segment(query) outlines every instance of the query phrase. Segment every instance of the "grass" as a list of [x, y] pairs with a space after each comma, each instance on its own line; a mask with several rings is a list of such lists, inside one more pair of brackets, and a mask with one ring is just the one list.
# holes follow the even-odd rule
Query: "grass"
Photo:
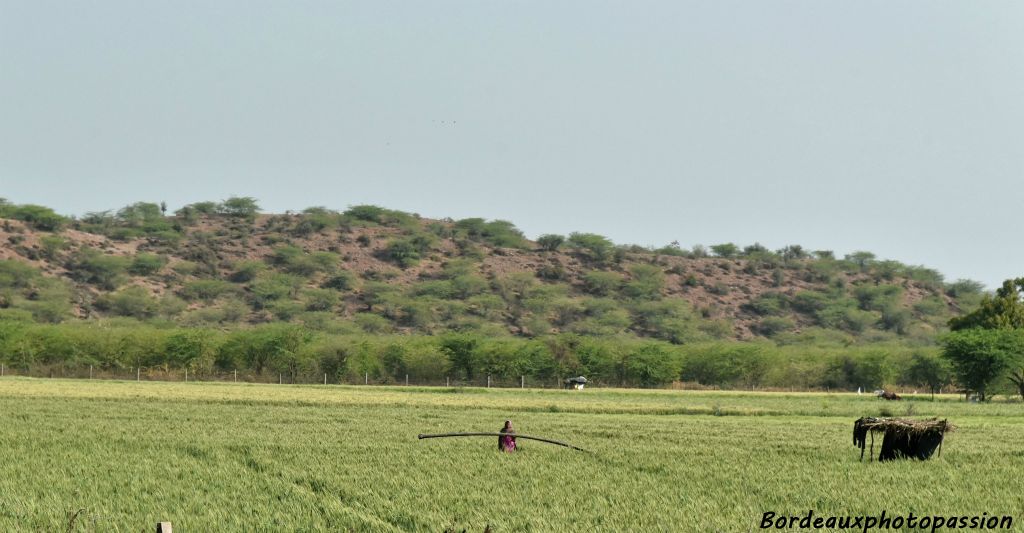
[[[946, 416], [961, 429], [948, 436], [940, 457], [927, 462], [860, 463], [851, 436], [853, 419], [887, 409], [902, 417], [911, 403], [884, 403], [867, 395], [605, 390], [576, 391], [115, 382], [0, 378], [0, 450], [4, 451], [0, 481], [0, 531], [66, 531], [73, 514], [72, 531], [150, 531], [158, 521], [173, 521], [175, 531], [484, 531], [560, 531], [571, 530], [756, 531], [764, 511], [789, 514], [907, 514], [951, 515], [1012, 514], [1018, 522], [1024, 503], [1019, 487], [1024, 466], [1024, 405], [1012, 402], [969, 404], [950, 397], [912, 401], [914, 417]], [[524, 433], [570, 441], [592, 454], [526, 441], [520, 454], [499, 454], [491, 438], [416, 440], [416, 434], [452, 431], [496, 431], [507, 417]]]

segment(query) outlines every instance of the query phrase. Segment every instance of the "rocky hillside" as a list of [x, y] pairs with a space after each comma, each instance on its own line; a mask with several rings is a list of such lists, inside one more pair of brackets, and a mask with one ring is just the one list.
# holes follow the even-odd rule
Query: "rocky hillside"
[[509, 222], [479, 219], [435, 220], [373, 206], [355, 206], [342, 213], [315, 207], [296, 214], [262, 215], [251, 198], [233, 198], [221, 203], [198, 202], [168, 215], [160, 204], [138, 203], [114, 212], [91, 213], [77, 219], [65, 218], [43, 207], [0, 203], [0, 319], [54, 322], [120, 317], [151, 322], [228, 327], [277, 321], [299, 322], [323, 331], [368, 333], [474, 331], [490, 335], [534, 336], [567, 331], [587, 335], [635, 335], [683, 343], [702, 339], [770, 337], [780, 342], [824, 336], [852, 343], [901, 338], [930, 343], [949, 318], [976, 304], [981, 286], [965, 280], [947, 284], [935, 270], [879, 260], [865, 251], [837, 259], [828, 251], [807, 251], [796, 245], [772, 252], [758, 245], [651, 249], [617, 244], [595, 234], [547, 235], [530, 242]]

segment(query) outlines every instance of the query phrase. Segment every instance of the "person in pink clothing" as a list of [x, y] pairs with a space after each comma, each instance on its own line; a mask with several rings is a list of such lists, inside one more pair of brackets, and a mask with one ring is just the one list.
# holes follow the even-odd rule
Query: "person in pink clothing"
[[498, 450], [511, 453], [516, 451], [516, 440], [514, 435], [515, 433], [510, 420], [506, 420], [503, 427], [500, 431], [501, 435], [498, 441]]

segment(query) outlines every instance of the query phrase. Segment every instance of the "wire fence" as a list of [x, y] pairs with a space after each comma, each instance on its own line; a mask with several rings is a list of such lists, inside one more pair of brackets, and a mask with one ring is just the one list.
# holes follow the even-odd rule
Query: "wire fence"
[[[576, 386], [564, 378], [539, 378], [535, 376], [476, 376], [470, 378], [451, 376], [381, 375], [367, 372], [336, 374], [313, 371], [270, 371], [256, 372], [251, 370], [213, 371], [198, 372], [191, 370], [156, 367], [139, 367], [105, 368], [94, 365], [39, 365], [23, 366], [0, 363], [0, 377], [16, 377], [164, 382], [183, 382], [248, 383], [294, 385], [354, 385], [377, 386], [454, 387], [557, 389], [570, 389]], [[843, 393], [859, 391], [845, 389], [805, 387], [768, 387], [764, 386], [726, 387], [679, 381], [652, 387], [626, 381], [592, 380], [587, 381], [584, 388], [626, 388], [706, 391], [711, 390], [796, 393], [801, 392]], [[925, 395], [931, 392], [910, 386], [898, 386], [894, 390], [900, 394]], [[947, 386], [936, 392], [942, 394], [965, 393], [955, 387]], [[868, 395], [875, 391], [863, 390]]]
[[[133, 381], [246, 383], [304, 385], [352, 385], [507, 388], [540, 388], [549, 389], [572, 388], [563, 378], [551, 378], [543, 379], [531, 376], [476, 376], [470, 379], [464, 377], [446, 376], [419, 377], [411, 374], [395, 376], [366, 373], [346, 373], [341, 375], [314, 371], [269, 371], [257, 372], [249, 370], [215, 371], [197, 372], [193, 370], [156, 367], [103, 368], [93, 365], [52, 365], [12, 366], [0, 363], [0, 377], [12, 377], [16, 376], [38, 378], [109, 380]], [[587, 382], [586, 387], [617, 387], [622, 385]]]

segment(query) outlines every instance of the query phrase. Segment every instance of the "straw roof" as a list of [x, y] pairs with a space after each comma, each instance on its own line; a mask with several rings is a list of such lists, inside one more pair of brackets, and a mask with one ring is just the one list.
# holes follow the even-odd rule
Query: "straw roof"
[[863, 418], [859, 426], [869, 431], [881, 432], [888, 431], [892, 431], [898, 434], [919, 434], [936, 431], [943, 433], [955, 431], [958, 428], [944, 419], [942, 420], [935, 418], [924, 420], [915, 420], [895, 418]]

